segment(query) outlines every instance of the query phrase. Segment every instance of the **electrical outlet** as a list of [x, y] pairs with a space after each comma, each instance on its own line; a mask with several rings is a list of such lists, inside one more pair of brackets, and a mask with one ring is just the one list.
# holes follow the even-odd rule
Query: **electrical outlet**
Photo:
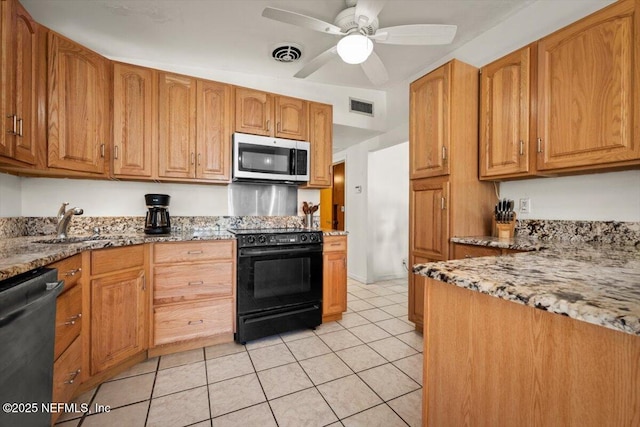
[[524, 214], [527, 214], [531, 212], [531, 199], [529, 198], [523, 198], [519, 199], [519, 211]]

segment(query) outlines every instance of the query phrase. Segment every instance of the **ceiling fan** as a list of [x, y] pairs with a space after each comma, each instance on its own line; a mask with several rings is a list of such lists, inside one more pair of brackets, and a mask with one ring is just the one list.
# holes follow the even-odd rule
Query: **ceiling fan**
[[343, 61], [350, 64], [360, 64], [364, 72], [372, 83], [377, 86], [385, 83], [388, 79], [388, 73], [379, 56], [373, 50], [373, 41], [384, 44], [407, 45], [431, 45], [448, 44], [452, 42], [457, 29], [456, 25], [423, 24], [403, 25], [383, 28], [379, 28], [378, 15], [384, 6], [386, 0], [346, 0], [347, 8], [341, 11], [336, 17], [333, 24], [308, 16], [294, 12], [276, 8], [268, 7], [263, 10], [262, 16], [274, 20], [341, 37], [337, 44], [311, 60], [299, 71], [294, 76], [298, 78], [305, 78], [339, 55]]

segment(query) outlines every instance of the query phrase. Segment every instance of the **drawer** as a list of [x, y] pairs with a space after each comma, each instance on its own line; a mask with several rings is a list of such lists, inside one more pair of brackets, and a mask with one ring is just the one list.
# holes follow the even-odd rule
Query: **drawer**
[[347, 236], [323, 236], [323, 253], [332, 252], [347, 252]]
[[192, 300], [205, 298], [226, 297], [232, 296], [234, 283], [233, 279], [234, 261], [220, 261], [203, 264], [171, 265], [154, 267], [154, 303], [159, 304]]
[[208, 337], [225, 333], [233, 333], [234, 317], [234, 309], [233, 299], [227, 299], [196, 302], [154, 308], [154, 344], [158, 345], [198, 338]]
[[483, 246], [468, 245], [462, 244], [454, 244], [454, 254], [453, 258], [456, 259], [471, 258], [489, 256], [498, 256], [502, 255], [502, 249]]
[[55, 341], [55, 358], [57, 359], [62, 353], [74, 340], [80, 333], [81, 329], [82, 303], [82, 289], [79, 285], [60, 295], [57, 300], [56, 306]]
[[171, 263], [210, 260], [231, 259], [235, 259], [234, 241], [229, 240], [223, 241], [201, 241], [174, 243], [158, 243], [154, 244], [154, 251], [153, 259], [154, 263]]
[[78, 386], [82, 381], [82, 373], [81, 369], [82, 363], [82, 351], [81, 338], [77, 337], [65, 352], [58, 358], [54, 364], [53, 381], [53, 391], [52, 402], [69, 402], [73, 396]]
[[141, 266], [144, 264], [144, 245], [134, 245], [125, 247], [95, 250], [91, 252], [91, 274], [96, 275]]
[[82, 258], [80, 254], [72, 256], [48, 265], [48, 267], [58, 269], [58, 280], [64, 280], [65, 282], [64, 288], [62, 292], [68, 291], [76, 285], [82, 275]]

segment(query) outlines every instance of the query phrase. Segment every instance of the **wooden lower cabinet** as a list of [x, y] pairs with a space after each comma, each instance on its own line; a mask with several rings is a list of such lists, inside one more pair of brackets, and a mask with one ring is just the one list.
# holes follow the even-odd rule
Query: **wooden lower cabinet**
[[[65, 403], [70, 401], [74, 396], [83, 379], [82, 364], [82, 339], [78, 336], [61, 356], [54, 363], [52, 403]], [[53, 422], [57, 419], [60, 413], [52, 413]]]
[[465, 244], [453, 243], [453, 254], [452, 259], [463, 259], [488, 256], [499, 256], [517, 253], [526, 252], [526, 251], [504, 248], [500, 248]]
[[[91, 375], [95, 375], [119, 364], [147, 349], [147, 292], [144, 262], [137, 265], [130, 265], [132, 257], [144, 261], [144, 245], [138, 245], [129, 247], [98, 250], [91, 253], [92, 275], [90, 283], [91, 333], [90, 357]], [[113, 271], [105, 271], [102, 261], [110, 258]], [[102, 274], [95, 277], [96, 266]], [[118, 270], [123, 264], [129, 267], [126, 269]]]
[[323, 322], [338, 320], [342, 318], [342, 313], [347, 310], [347, 236], [325, 236], [323, 246], [323, 297], [322, 310]]
[[201, 347], [209, 344], [211, 339], [221, 342], [233, 340], [235, 329], [235, 289], [236, 271], [235, 240], [171, 243], [155, 243], [152, 248], [153, 308], [150, 320], [153, 328], [149, 343], [153, 354], [163, 354], [182, 349]]
[[640, 378], [640, 339], [635, 336], [448, 284], [426, 278], [426, 314], [424, 336], [423, 426], [458, 426], [467, 425], [490, 426], [638, 426]]

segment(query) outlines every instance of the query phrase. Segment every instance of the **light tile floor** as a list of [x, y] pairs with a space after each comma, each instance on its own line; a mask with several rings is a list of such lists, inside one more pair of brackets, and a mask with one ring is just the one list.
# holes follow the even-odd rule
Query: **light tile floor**
[[135, 366], [121, 375], [78, 397], [77, 403], [108, 405], [112, 408], [109, 413], [64, 414], [57, 425], [66, 427], [125, 426], [129, 427], [234, 426], [421, 426], [422, 368], [422, 336], [407, 319], [407, 280], [393, 280], [366, 285], [350, 279], [348, 283], [348, 310], [340, 321], [323, 324], [315, 330], [296, 331], [250, 342], [246, 346], [230, 343], [150, 359]]

